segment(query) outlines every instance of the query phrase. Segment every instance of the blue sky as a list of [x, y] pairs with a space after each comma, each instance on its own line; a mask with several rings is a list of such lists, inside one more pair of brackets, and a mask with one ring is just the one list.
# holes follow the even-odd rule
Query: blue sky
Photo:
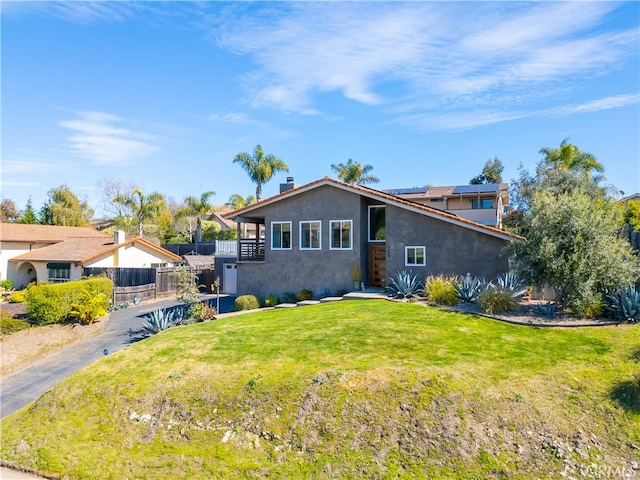
[[[49, 190], [64, 183], [101, 213], [97, 184], [110, 178], [142, 187], [145, 192], [158, 191], [177, 201], [213, 189], [217, 205], [225, 203], [231, 194], [250, 195], [256, 190], [242, 169], [231, 161], [238, 152], [251, 152], [257, 144], [286, 162], [299, 185], [334, 174], [329, 166], [351, 160], [370, 165], [381, 181], [375, 188], [465, 184], [480, 172], [485, 162], [497, 156], [505, 164], [504, 180], [516, 177], [519, 163], [533, 170], [543, 147], [557, 147], [565, 137], [603, 163], [608, 181], [626, 194], [640, 192], [640, 2], [633, 2], [109, 2], [2, 2], [2, 197], [12, 199], [22, 209], [30, 196], [36, 209], [41, 207]], [[275, 194], [288, 174], [279, 174], [264, 187], [264, 197]]]

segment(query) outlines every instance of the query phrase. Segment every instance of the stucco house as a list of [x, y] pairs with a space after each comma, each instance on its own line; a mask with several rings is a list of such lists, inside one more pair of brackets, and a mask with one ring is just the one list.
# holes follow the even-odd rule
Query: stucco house
[[239, 234], [237, 266], [237, 293], [263, 296], [310, 289], [317, 297], [354, 288], [353, 273], [355, 268], [362, 273], [361, 281], [368, 287], [384, 287], [389, 277], [403, 270], [410, 270], [422, 280], [429, 274], [469, 274], [492, 278], [509, 270], [509, 261], [503, 250], [508, 242], [525, 240], [521, 237], [391, 194], [364, 187], [351, 185], [329, 178], [324, 178], [308, 184], [283, 191], [277, 195], [225, 215], [240, 223], [252, 223], [264, 231], [264, 238], [242, 239]]
[[181, 257], [139, 237], [126, 239], [123, 231], [117, 231], [112, 237], [91, 228], [2, 223], [0, 227], [0, 276], [11, 280], [16, 288], [21, 288], [32, 282], [45, 281], [62, 282], [81, 278], [85, 268], [93, 267], [114, 268], [135, 268], [171, 265], [181, 261]]

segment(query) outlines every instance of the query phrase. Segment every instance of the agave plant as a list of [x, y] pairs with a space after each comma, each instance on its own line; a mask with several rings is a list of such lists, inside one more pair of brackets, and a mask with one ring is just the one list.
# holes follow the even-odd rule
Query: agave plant
[[514, 299], [519, 299], [527, 292], [527, 288], [521, 280], [519, 280], [516, 274], [512, 272], [510, 272], [502, 275], [498, 275], [497, 280], [497, 288], [508, 291]]
[[391, 283], [387, 288], [391, 293], [393, 295], [399, 298], [413, 298], [421, 292], [423, 287], [421, 282], [418, 281], [416, 276], [405, 270], [400, 272], [396, 273], [395, 277], [388, 277]]
[[606, 310], [611, 318], [618, 321], [628, 321], [634, 323], [640, 322], [640, 291], [630, 286], [608, 293], [605, 297], [607, 302]]
[[557, 304], [553, 302], [545, 302], [547, 303], [537, 305], [536, 309], [539, 314], [548, 317], [553, 317], [556, 315], [558, 308]]
[[492, 284], [478, 278], [468, 275], [459, 282], [455, 282], [454, 286], [457, 295], [460, 300], [465, 303], [472, 303], [476, 301], [480, 293], [488, 288], [488, 286]]
[[145, 315], [145, 321], [142, 325], [143, 330], [151, 335], [155, 334], [182, 323], [182, 318], [176, 318], [175, 311], [166, 309], [160, 309], [151, 312]]

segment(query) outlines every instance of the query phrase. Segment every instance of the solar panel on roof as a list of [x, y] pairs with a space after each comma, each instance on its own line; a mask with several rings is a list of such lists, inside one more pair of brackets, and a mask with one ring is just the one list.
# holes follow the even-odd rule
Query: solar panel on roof
[[426, 187], [414, 187], [412, 188], [405, 188], [395, 189], [389, 190], [389, 194], [392, 195], [402, 195], [417, 194], [426, 193], [427, 189]]
[[455, 194], [465, 194], [486, 193], [495, 192], [499, 190], [499, 184], [495, 183], [489, 184], [470, 185], [456, 186], [452, 193]]

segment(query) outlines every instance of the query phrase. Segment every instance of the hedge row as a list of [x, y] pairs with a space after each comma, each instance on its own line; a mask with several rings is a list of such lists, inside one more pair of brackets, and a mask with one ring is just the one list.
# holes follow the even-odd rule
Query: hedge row
[[110, 306], [110, 300], [112, 296], [113, 282], [107, 278], [100, 277], [55, 284], [40, 284], [27, 289], [25, 297], [29, 316], [40, 325], [64, 322], [70, 318], [73, 304], [82, 303], [87, 292], [103, 293], [103, 306], [106, 311]]

